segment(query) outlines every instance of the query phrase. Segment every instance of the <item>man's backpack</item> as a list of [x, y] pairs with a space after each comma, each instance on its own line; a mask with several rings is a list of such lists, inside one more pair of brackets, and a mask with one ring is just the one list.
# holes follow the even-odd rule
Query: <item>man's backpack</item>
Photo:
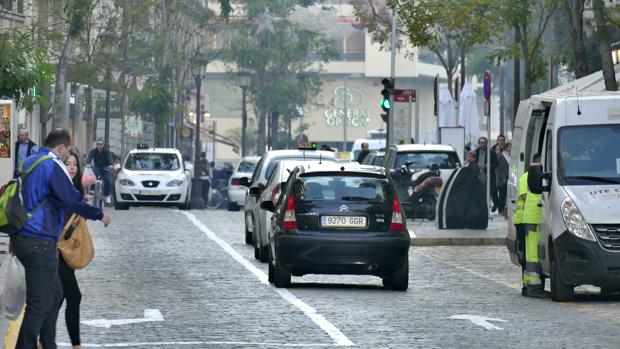
[[22, 165], [19, 166], [19, 176], [11, 180], [3, 187], [3, 191], [0, 197], [0, 232], [5, 233], [12, 237], [17, 235], [24, 227], [32, 214], [27, 213], [23, 202], [22, 187], [24, 182], [27, 178], [28, 174], [38, 165], [43, 161], [53, 157], [49, 155], [38, 158], [23, 174], [22, 172]]

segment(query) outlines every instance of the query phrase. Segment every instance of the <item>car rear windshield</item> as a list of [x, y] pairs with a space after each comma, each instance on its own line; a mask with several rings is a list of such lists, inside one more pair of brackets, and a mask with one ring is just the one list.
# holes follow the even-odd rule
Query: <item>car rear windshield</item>
[[389, 180], [385, 177], [371, 174], [347, 173], [340, 173], [315, 173], [304, 174], [300, 176], [295, 184], [294, 192], [300, 201], [325, 201], [329, 200], [342, 201], [379, 201], [384, 202], [390, 198], [391, 193]]
[[270, 178], [277, 165], [280, 161], [287, 160], [297, 160], [301, 161], [305, 160], [318, 161], [321, 157], [323, 161], [335, 162], [333, 158], [328, 158], [322, 157], [316, 154], [310, 155], [306, 154], [305, 157], [301, 155], [297, 156], [277, 158], [272, 160], [267, 166], [264, 179], [268, 180]]
[[254, 169], [255, 170], [257, 163], [258, 162], [252, 161], [241, 161], [238, 166], [237, 171], [237, 172], [248, 173], [253, 173]]
[[125, 163], [125, 169], [129, 170], [152, 171], [174, 171], [180, 169], [180, 165], [178, 157], [176, 154], [164, 153], [131, 153], [128, 157]]
[[410, 162], [409, 168], [429, 168], [431, 165], [436, 164], [442, 169], [455, 169], [459, 161], [457, 154], [455, 152], [441, 151], [418, 151], [414, 152], [398, 153], [396, 156], [396, 160], [394, 168], [399, 168], [409, 162]]

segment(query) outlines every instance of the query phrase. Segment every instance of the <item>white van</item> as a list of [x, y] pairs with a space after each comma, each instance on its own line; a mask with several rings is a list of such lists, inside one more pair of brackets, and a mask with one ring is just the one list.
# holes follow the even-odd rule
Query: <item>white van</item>
[[[565, 88], [553, 90], [521, 102], [515, 123], [511, 162], [511, 171], [508, 186], [508, 229], [507, 246], [513, 263], [518, 264], [517, 251], [519, 247], [513, 222], [516, 205], [518, 177], [529, 170], [528, 182], [531, 192], [543, 192], [541, 205], [544, 212], [544, 222], [540, 228], [539, 253], [542, 263], [542, 276], [550, 278], [552, 298], [555, 302], [572, 299], [575, 286], [586, 284], [601, 287], [603, 292], [620, 290], [620, 92], [581, 92], [577, 95], [574, 89]], [[542, 165], [529, 166], [534, 153], [540, 153]]]

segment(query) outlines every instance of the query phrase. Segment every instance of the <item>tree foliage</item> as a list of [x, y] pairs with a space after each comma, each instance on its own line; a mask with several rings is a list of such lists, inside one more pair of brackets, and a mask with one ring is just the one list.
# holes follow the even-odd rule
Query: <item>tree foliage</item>
[[[16, 101], [16, 107], [19, 109], [24, 109], [31, 111], [36, 104], [44, 103], [45, 99], [42, 93], [45, 85], [50, 83], [53, 79], [51, 72], [51, 67], [47, 62], [48, 56], [45, 48], [38, 45], [26, 36], [18, 32], [5, 32], [0, 35], [0, 97], [12, 99]], [[35, 90], [37, 95], [32, 94]]]

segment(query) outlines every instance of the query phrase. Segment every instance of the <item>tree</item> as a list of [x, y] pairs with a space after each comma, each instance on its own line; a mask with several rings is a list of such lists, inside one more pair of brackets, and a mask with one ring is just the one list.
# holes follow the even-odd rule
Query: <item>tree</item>
[[594, 14], [594, 19], [596, 26], [596, 34], [598, 41], [599, 52], [601, 57], [602, 70], [604, 78], [606, 90], [609, 91], [618, 91], [618, 85], [615, 76], [615, 71], [612, 59], [609, 35], [609, 24], [611, 21], [608, 10], [606, 8], [603, 0], [592, 0], [592, 7]]
[[562, 6], [567, 15], [569, 30], [572, 39], [574, 59], [574, 69], [576, 78], [580, 78], [589, 74], [588, 63], [584, 38], [584, 33], [583, 29], [584, 21], [584, 12], [586, 0], [562, 0]]
[[4, 97], [15, 100], [17, 109], [24, 109], [31, 111], [35, 105], [46, 101], [41, 94], [45, 85], [52, 81], [51, 67], [47, 63], [47, 56], [45, 48], [30, 40], [26, 34], [15, 31], [0, 33], [0, 97]]
[[[288, 17], [298, 1], [284, 0], [276, 2], [264, 1], [247, 1], [245, 9], [247, 14], [246, 21], [235, 27], [229, 50], [225, 53], [225, 59], [230, 63], [235, 63], [237, 67], [253, 71], [252, 81], [248, 91], [249, 102], [253, 103], [259, 117], [257, 148], [259, 154], [263, 153], [265, 146], [266, 117], [272, 113], [288, 118], [296, 116], [291, 110], [297, 110], [297, 106], [303, 106], [320, 91], [321, 82], [318, 75], [306, 72], [315, 61], [325, 62], [336, 56], [333, 42], [321, 34], [305, 28], [301, 25], [290, 21]], [[277, 126], [279, 121], [274, 119]]]

